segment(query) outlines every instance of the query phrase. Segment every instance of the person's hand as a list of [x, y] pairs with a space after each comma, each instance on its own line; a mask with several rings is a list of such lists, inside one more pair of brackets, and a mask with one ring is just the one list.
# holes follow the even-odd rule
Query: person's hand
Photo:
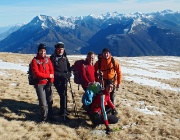
[[116, 87], [116, 91], [118, 91], [120, 87], [120, 84], [117, 84]]
[[117, 109], [112, 109], [112, 115], [117, 115], [119, 113], [115, 110]]
[[54, 74], [50, 74], [50, 78], [54, 78]]
[[109, 126], [106, 126], [106, 134], [110, 134], [111, 131], [112, 133], [112, 128], [111, 130]]

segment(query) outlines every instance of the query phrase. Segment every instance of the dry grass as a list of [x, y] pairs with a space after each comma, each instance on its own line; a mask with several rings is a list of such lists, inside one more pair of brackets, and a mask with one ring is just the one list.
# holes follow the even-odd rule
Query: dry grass
[[[119, 124], [110, 125], [111, 128], [123, 127], [124, 129], [120, 131], [114, 132], [110, 135], [93, 135], [92, 133], [91, 122], [81, 108], [81, 98], [83, 93], [82, 88], [78, 91], [77, 85], [73, 83], [73, 79], [71, 79], [72, 88], [75, 93], [75, 100], [77, 105], [79, 118], [73, 114], [72, 99], [70, 89], [68, 91], [68, 107], [71, 112], [69, 121], [65, 122], [57, 115], [59, 107], [59, 97], [56, 91], [54, 89], [54, 101], [53, 108], [55, 115], [55, 121], [48, 123], [39, 123], [39, 112], [37, 96], [33, 87], [28, 85], [27, 74], [17, 70], [10, 70], [0, 69], [1, 72], [5, 73], [4, 75], [0, 75], [0, 83], [1, 87], [0, 92], [0, 139], [13, 140], [25, 139], [32, 140], [52, 140], [61, 139], [65, 140], [68, 139], [77, 140], [81, 139], [86, 140], [96, 139], [101, 140], [111, 139], [116, 140], [122, 139], [123, 140], [161, 140], [159, 139], [168, 140], [178, 140], [180, 137], [180, 94], [176, 92], [168, 90], [164, 90], [148, 86], [139, 85], [131, 81], [123, 81], [121, 88], [118, 92], [116, 92], [115, 102], [120, 120]], [[28, 64], [34, 55], [15, 54], [7, 53], [0, 53], [0, 60], [7, 62], [11, 62], [25, 66], [28, 66]], [[159, 114], [151, 115], [140, 112], [135, 108], [141, 108], [139, 109], [147, 108], [152, 111], [158, 111], [163, 114]], [[165, 83], [175, 87], [180, 87], [179, 79], [164, 80]], [[125, 62], [132, 58], [122, 58], [121, 64], [125, 66], [129, 63]], [[176, 66], [176, 69], [172, 66], [167, 70], [172, 71], [180, 70], [180, 66]], [[72, 65], [72, 63], [78, 58], [69, 58]], [[94, 129], [103, 129], [106, 128], [102, 125]], [[154, 61], [152, 57], [145, 58]], [[155, 79], [162, 82], [164, 79]], [[166, 70], [168, 68], [161, 67]]]

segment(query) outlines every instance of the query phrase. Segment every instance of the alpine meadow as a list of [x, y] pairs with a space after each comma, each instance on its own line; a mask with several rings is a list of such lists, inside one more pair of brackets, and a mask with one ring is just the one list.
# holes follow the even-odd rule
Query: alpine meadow
[[[53, 90], [53, 103], [54, 121], [43, 123], [39, 122], [39, 109], [37, 96], [34, 87], [28, 84], [28, 74], [27, 76], [28, 65], [35, 55], [35, 54], [3, 53], [1, 51], [0, 56], [0, 107], [0, 139], [9, 140], [70, 140], [90, 140], [94, 139], [103, 140], [172, 140], [179, 140], [180, 136], [180, 61], [179, 57], [169, 56], [155, 56], [133, 57], [115, 57], [119, 62], [121, 66], [123, 76], [123, 80], [119, 90], [115, 92], [115, 104], [118, 114], [119, 122], [116, 124], [110, 124], [110, 127], [114, 130], [109, 136], [104, 133], [105, 126], [102, 124], [92, 129], [92, 123], [82, 108], [82, 101], [83, 90], [81, 87], [78, 91], [78, 85], [73, 82], [73, 75], [70, 80], [71, 86], [68, 83], [68, 110], [70, 111], [69, 118], [65, 123], [62, 118], [58, 116], [59, 106], [59, 96], [54, 87]], [[85, 59], [85, 55], [69, 55], [67, 56], [72, 66], [76, 60], [81, 59]], [[77, 107], [77, 113], [74, 109], [74, 105], [73, 98]]]

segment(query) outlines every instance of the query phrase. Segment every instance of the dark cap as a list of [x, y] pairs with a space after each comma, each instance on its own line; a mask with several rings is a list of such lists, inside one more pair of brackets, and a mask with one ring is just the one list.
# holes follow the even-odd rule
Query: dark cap
[[106, 82], [106, 86], [111, 84], [114, 85], [113, 81], [111, 80], [107, 80]]
[[38, 49], [38, 53], [39, 51], [39, 50], [44, 49], [46, 50], [46, 46], [43, 44], [39, 44]]
[[58, 42], [55, 46], [55, 48], [65, 48], [64, 43], [62, 42]]
[[107, 52], [111, 53], [109, 52], [111, 51], [107, 48], [104, 48], [102, 51], [102, 53]]

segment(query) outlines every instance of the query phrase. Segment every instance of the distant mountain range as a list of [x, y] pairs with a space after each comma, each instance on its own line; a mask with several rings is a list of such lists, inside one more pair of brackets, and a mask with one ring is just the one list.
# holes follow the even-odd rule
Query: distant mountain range
[[[117, 56], [158, 56], [165, 55], [180, 56], [180, 13], [169, 10], [163, 10], [165, 11], [150, 13], [137, 13], [126, 15], [128, 14], [120, 14], [116, 12], [112, 13], [108, 13], [98, 16], [89, 15], [82, 17], [70, 17], [60, 16], [56, 18], [50, 17], [52, 16], [40, 15], [35, 17], [28, 23], [19, 27], [0, 34], [0, 52], [28, 53], [37, 53], [37, 47], [39, 43], [44, 43], [47, 47], [47, 52], [50, 54], [54, 52], [54, 46], [57, 42], [61, 41], [65, 43], [66, 50], [68, 54], [87, 54], [88, 51], [93, 51], [97, 54], [102, 52], [101, 51], [104, 47], [108, 47], [111, 51], [112, 55]], [[3, 37], [3, 34], [7, 34], [5, 33], [9, 32], [9, 34]]]

